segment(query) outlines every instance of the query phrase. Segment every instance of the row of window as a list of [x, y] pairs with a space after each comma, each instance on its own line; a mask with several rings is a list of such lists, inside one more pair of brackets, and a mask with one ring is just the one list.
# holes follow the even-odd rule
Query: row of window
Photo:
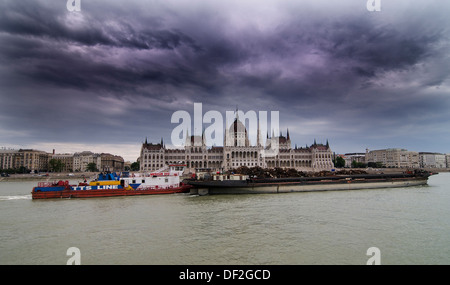
[[[169, 160], [183, 160], [187, 157], [183, 155], [173, 156], [167, 156], [157, 154], [149, 155], [145, 154], [144, 157], [145, 160], [158, 160], [162, 159]], [[186, 158], [191, 159], [203, 159], [203, 156], [193, 155], [194, 156], [189, 156]], [[208, 156], [208, 159], [222, 159], [222, 156]]]
[[262, 166], [262, 163], [248, 163], [242, 162], [244, 163], [232, 163], [232, 166], [238, 167], [239, 166]]
[[[163, 160], [161, 159], [170, 160], [183, 160], [187, 158], [184, 156], [167, 156], [156, 154], [151, 155], [144, 155], [144, 160]], [[233, 152], [231, 154], [231, 158], [258, 158], [258, 154], [255, 152], [241, 152], [237, 153]], [[281, 159], [310, 159], [310, 155], [296, 155], [292, 157], [289, 155], [280, 155], [276, 158]], [[315, 157], [317, 158], [332, 159], [332, 154], [316, 154]], [[187, 159], [203, 159], [203, 156], [188, 156]], [[222, 156], [208, 156], [208, 160], [215, 159], [222, 159]], [[230, 159], [230, 154], [227, 154], [227, 159]], [[260, 154], [260, 158], [262, 157]]]
[[[267, 167], [277, 167], [279, 166], [284, 167], [311, 167], [312, 163], [311, 161], [267, 161]], [[194, 161], [186, 163], [188, 168], [193, 167], [220, 167], [222, 163], [219, 161], [204, 162], [202, 161]], [[231, 163], [231, 167], [247, 166], [251, 167], [256, 166], [263, 166], [263, 163], [259, 162], [235, 162]], [[160, 168], [164, 166], [164, 164], [160, 164], [144, 164], [144, 168], [147, 169], [147, 168], [156, 169]], [[326, 166], [331, 165], [331, 162], [321, 161], [314, 164], [316, 166]], [[173, 161], [168, 163], [174, 163]], [[230, 166], [229, 162], [227, 166]]]
[[318, 158], [324, 158], [331, 159], [332, 157], [332, 155], [328, 153], [329, 154], [323, 153], [318, 153], [320, 154], [316, 154], [315, 157]]
[[311, 167], [311, 161], [268, 161], [267, 164], [268, 167]]

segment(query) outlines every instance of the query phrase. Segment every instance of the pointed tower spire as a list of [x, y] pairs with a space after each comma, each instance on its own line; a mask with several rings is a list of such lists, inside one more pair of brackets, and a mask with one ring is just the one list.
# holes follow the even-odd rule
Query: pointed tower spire
[[147, 137], [146, 137], [145, 141], [145, 145], [147, 145], [148, 144]]
[[261, 137], [260, 128], [260, 123], [258, 119], [257, 137], [257, 145], [258, 147], [261, 146], [261, 140], [260, 135]]
[[329, 148], [329, 143], [328, 138], [326, 142], [326, 147]]
[[227, 142], [228, 140], [228, 129], [225, 123], [225, 131], [224, 140], [223, 144], [224, 148], [228, 146]]
[[287, 140], [290, 140], [289, 130], [287, 127]]
[[189, 135], [189, 129], [186, 129], [186, 139], [185, 146], [190, 146], [191, 144], [191, 139]]
[[206, 128], [203, 128], [202, 135], [202, 146], [205, 146], [206, 144], [205, 129]]

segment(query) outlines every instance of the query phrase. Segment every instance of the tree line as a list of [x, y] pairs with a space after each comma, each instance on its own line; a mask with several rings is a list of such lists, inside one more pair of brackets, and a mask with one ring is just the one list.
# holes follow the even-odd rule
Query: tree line
[[[358, 162], [354, 160], [353, 160], [351, 164], [351, 168], [365, 168], [369, 167], [374, 168], [385, 168], [385, 164], [384, 166], [382, 162], [367, 162], [369, 163]], [[332, 160], [336, 168], [344, 168], [345, 166], [345, 159], [339, 156]]]

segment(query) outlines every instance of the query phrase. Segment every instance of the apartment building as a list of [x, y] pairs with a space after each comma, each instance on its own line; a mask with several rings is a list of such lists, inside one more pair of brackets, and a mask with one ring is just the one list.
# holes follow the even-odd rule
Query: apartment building
[[421, 152], [419, 153], [420, 167], [423, 168], [446, 168], [447, 166], [446, 156], [445, 154], [437, 153], [425, 152]]
[[381, 163], [384, 167], [401, 168], [420, 168], [419, 157], [419, 153], [414, 151], [409, 151], [405, 149], [397, 148], [390, 148], [388, 149], [374, 150], [370, 151], [366, 148], [366, 162], [368, 163], [373, 162], [377, 163], [377, 162]]

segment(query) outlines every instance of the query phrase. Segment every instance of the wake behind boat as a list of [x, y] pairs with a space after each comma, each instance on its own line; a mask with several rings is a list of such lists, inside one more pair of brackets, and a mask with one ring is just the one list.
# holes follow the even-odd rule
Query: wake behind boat
[[184, 193], [189, 191], [192, 186], [180, 182], [180, 177], [184, 171], [186, 165], [170, 165], [167, 172], [162, 171], [145, 174], [133, 174], [123, 173], [120, 175], [113, 173], [99, 174], [96, 179], [88, 183], [83, 181], [77, 185], [70, 185], [68, 181], [46, 182], [39, 182], [37, 186], [32, 189], [32, 199], [65, 198], [84, 198], [101, 197], [146, 195], [163, 194]]

